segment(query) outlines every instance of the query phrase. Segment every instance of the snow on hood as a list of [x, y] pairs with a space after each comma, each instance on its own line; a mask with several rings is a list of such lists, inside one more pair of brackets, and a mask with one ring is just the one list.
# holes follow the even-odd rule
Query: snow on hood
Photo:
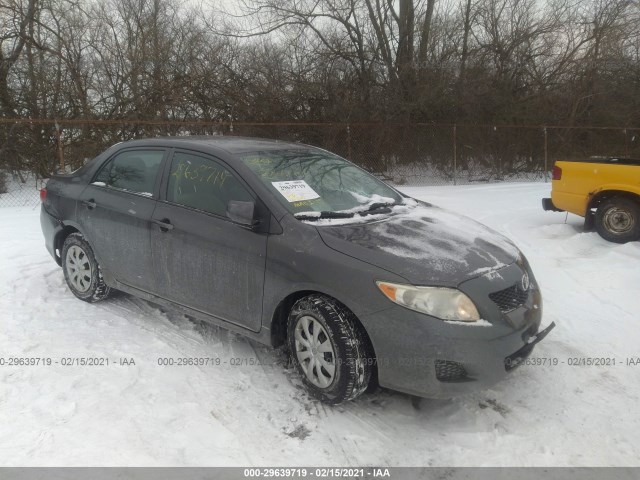
[[509, 265], [521, 255], [512, 242], [500, 234], [469, 218], [428, 204], [409, 203], [393, 208], [393, 214], [369, 216], [356, 219], [319, 220], [311, 223], [321, 227], [317, 229], [323, 240], [329, 247], [400, 275], [415, 285], [456, 286], [464, 281]]

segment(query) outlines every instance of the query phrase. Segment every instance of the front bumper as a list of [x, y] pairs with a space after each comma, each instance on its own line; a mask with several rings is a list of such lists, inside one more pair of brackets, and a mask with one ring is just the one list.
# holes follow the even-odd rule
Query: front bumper
[[535, 345], [544, 339], [552, 329], [556, 327], [555, 322], [552, 322], [551, 324], [531, 338], [525, 346], [513, 354], [505, 358], [505, 369], [509, 371], [519, 366], [531, 353]]
[[533, 280], [526, 302], [521, 307], [504, 314], [488, 298], [486, 305], [476, 300], [497, 289], [512, 284], [515, 278], [521, 278], [525, 267], [514, 264], [498, 271], [500, 279], [494, 273], [465, 282], [459, 288], [475, 300], [482, 317], [490, 320], [491, 326], [447, 322], [397, 306], [370, 315], [362, 319], [372, 341], [376, 355], [379, 384], [384, 387], [427, 398], [449, 398], [488, 388], [503, 379], [526, 358], [530, 355], [537, 343], [544, 338], [555, 325], [551, 325], [543, 331], [539, 331], [542, 315], [542, 301], [539, 289]]

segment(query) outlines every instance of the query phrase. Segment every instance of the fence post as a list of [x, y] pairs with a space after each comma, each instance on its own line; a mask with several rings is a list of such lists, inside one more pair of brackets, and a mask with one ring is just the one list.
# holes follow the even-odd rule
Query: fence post
[[55, 126], [56, 134], [57, 152], [59, 163], [60, 172], [63, 173], [65, 169], [64, 155], [63, 151], [62, 142], [62, 135], [59, 124], [56, 121]]
[[455, 123], [453, 126], [453, 184], [457, 186], [457, 126]]
[[548, 139], [547, 126], [543, 127], [544, 137], [544, 173], [545, 183], [549, 182], [548, 181]]

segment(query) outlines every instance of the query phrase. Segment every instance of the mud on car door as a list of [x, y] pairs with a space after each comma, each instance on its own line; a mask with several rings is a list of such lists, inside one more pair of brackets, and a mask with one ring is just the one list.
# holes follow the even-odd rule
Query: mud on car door
[[232, 222], [226, 214], [229, 200], [257, 202], [256, 198], [239, 178], [223, 163], [210, 156], [176, 150], [162, 187], [163, 193], [153, 215], [152, 246], [157, 283], [157, 293], [167, 299], [255, 331], [260, 330], [267, 238], [266, 230], [249, 228]]
[[79, 197], [77, 208], [77, 220], [94, 251], [104, 271], [122, 283], [149, 292], [154, 290], [154, 275], [150, 252], [151, 216], [156, 204], [155, 197], [160, 179], [159, 175], [167, 149], [155, 149], [132, 149], [119, 152], [105, 163]]

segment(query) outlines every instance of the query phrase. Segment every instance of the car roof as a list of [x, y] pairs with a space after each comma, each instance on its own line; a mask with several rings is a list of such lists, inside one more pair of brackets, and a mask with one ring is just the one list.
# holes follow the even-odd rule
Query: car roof
[[213, 150], [221, 150], [227, 153], [232, 154], [248, 153], [260, 151], [277, 150], [310, 150], [315, 148], [308, 145], [271, 139], [248, 137], [215, 135], [205, 136], [197, 136], [173, 136], [157, 137], [146, 139], [124, 142], [120, 145], [135, 146], [163, 146], [206, 147]]

